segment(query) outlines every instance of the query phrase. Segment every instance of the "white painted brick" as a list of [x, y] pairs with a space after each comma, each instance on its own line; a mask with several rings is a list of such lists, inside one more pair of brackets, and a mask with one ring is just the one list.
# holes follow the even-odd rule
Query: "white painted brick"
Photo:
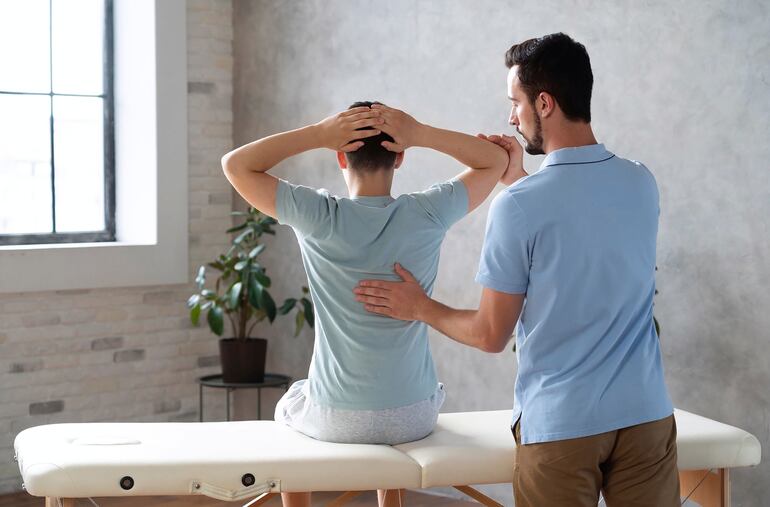
[[[0, 429], [0, 451], [11, 448], [13, 436], [24, 428], [55, 422], [134, 420], [138, 421], [197, 420], [198, 388], [195, 379], [215, 368], [198, 368], [198, 357], [218, 355], [217, 339], [206, 327], [192, 328], [184, 302], [195, 290], [193, 283], [175, 286], [118, 288], [0, 295]], [[190, 280], [194, 278], [198, 265], [209, 262], [230, 245], [224, 230], [231, 226], [232, 188], [222, 174], [219, 160], [233, 145], [233, 111], [232, 2], [228, 0], [189, 0], [188, 5], [188, 80], [193, 83], [188, 98], [188, 131], [190, 150], [189, 210], [191, 219]], [[224, 397], [217, 393], [206, 393], [207, 419], [224, 419]], [[29, 416], [29, 403], [64, 401], [62, 413]], [[17, 475], [15, 470], [6, 466], [0, 469], [0, 492], [17, 491], [21, 483], [17, 476], [4, 479], [3, 475]], [[114, 364], [113, 354], [120, 350], [144, 350], [144, 360]], [[6, 373], [13, 364], [33, 360], [42, 361], [42, 370]], [[115, 349], [92, 350], [93, 340], [121, 337]], [[179, 410], [155, 415], [158, 402]]]

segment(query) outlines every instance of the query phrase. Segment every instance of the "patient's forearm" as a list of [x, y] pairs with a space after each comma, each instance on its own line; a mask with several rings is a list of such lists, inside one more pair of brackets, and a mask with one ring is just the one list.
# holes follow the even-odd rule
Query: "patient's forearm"
[[422, 124], [419, 129], [415, 145], [433, 149], [451, 156], [471, 169], [482, 170], [496, 168], [500, 169], [506, 167], [508, 160], [508, 154], [502, 147], [479, 138], [458, 132], [437, 128]]
[[311, 125], [294, 130], [277, 134], [263, 138], [240, 147], [230, 152], [223, 157], [223, 165], [227, 170], [234, 171], [266, 172], [285, 159], [303, 152], [323, 147], [317, 125]]

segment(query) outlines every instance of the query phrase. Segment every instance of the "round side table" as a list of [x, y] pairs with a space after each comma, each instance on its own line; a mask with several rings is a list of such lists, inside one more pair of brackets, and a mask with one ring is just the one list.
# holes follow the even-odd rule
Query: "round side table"
[[203, 421], [203, 387], [218, 388], [224, 388], [226, 391], [226, 411], [227, 421], [231, 421], [230, 414], [230, 392], [239, 389], [251, 389], [256, 388], [258, 396], [257, 415], [257, 419], [261, 419], [261, 388], [281, 388], [288, 389], [292, 381], [291, 377], [281, 374], [277, 374], [265, 373], [263, 382], [255, 383], [233, 383], [223, 382], [221, 374], [209, 375], [198, 378], [197, 381], [199, 385], [199, 422]]

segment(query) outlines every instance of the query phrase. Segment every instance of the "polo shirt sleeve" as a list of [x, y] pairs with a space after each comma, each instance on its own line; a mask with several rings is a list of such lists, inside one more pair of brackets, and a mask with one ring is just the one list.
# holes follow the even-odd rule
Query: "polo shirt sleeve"
[[510, 193], [503, 191], [494, 198], [489, 211], [484, 242], [476, 281], [485, 287], [509, 294], [523, 294], [527, 292], [531, 262], [531, 243], [525, 216], [515, 199]]
[[427, 190], [413, 194], [416, 200], [434, 221], [440, 224], [446, 230], [467, 214], [469, 205], [467, 188], [461, 180], [456, 178], [446, 182], [433, 185]]
[[329, 234], [331, 230], [332, 216], [336, 207], [336, 200], [326, 191], [300, 185], [295, 185], [279, 179], [276, 195], [276, 218], [280, 224], [289, 225], [303, 236], [324, 236]]

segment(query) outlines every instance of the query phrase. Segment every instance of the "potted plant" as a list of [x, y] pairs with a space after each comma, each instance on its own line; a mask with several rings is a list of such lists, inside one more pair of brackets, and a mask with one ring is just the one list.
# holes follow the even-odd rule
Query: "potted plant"
[[[260, 382], [264, 380], [267, 340], [260, 338], [251, 338], [251, 332], [256, 324], [267, 319], [272, 324], [278, 315], [285, 315], [295, 310], [295, 338], [306, 322], [312, 328], [314, 324], [314, 310], [306, 287], [302, 287], [302, 295], [298, 298], [287, 298], [279, 308], [268, 290], [272, 280], [267, 276], [266, 268], [257, 261], [266, 246], [261, 239], [264, 234], [275, 235], [273, 228], [277, 221], [252, 207], [246, 212], [233, 212], [231, 215], [244, 217], [244, 222], [228, 229], [226, 233], [236, 233], [228, 250], [214, 261], [200, 267], [195, 281], [199, 290], [187, 300], [191, 322], [197, 326], [202, 312], [206, 312], [206, 320], [211, 331], [218, 336], [223, 336], [226, 316], [234, 336], [220, 339], [219, 348], [224, 382]], [[205, 288], [207, 266], [219, 272], [213, 290]]]

